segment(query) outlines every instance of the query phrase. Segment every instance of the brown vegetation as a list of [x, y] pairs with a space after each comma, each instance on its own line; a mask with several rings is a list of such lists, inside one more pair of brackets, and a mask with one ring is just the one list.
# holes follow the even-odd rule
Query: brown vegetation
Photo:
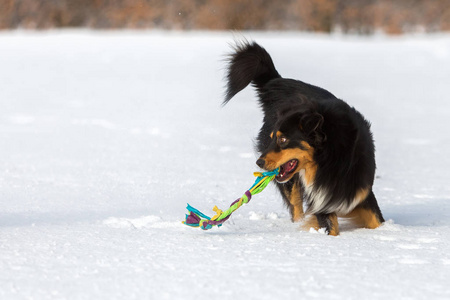
[[0, 0], [0, 29], [22, 28], [41, 29], [68, 27], [83, 27], [107, 29], [126, 28], [193, 29], [228, 30], [295, 30], [329, 32], [338, 31], [369, 34], [379, 30], [393, 34], [421, 31], [432, 32], [450, 30], [450, 0], [281, 0]]

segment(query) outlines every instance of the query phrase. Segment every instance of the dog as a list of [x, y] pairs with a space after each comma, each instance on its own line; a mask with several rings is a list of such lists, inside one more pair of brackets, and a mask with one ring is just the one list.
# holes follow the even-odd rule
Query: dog
[[256, 43], [245, 41], [236, 45], [233, 53], [229, 55], [227, 74], [227, 85], [224, 105], [251, 83], [256, 89], [259, 97], [258, 101], [264, 113], [263, 124], [256, 140], [256, 148], [260, 155], [256, 163], [260, 168], [270, 171], [279, 168], [279, 174], [275, 177], [277, 186], [289, 210], [293, 222], [303, 221], [303, 228], [318, 230], [324, 228], [326, 233], [333, 236], [339, 235], [338, 217], [348, 219], [357, 227], [375, 229], [385, 222], [372, 189], [375, 175], [375, 148], [369, 122], [357, 110], [324, 89], [298, 80], [282, 78], [276, 69], [271, 57], [265, 49]]

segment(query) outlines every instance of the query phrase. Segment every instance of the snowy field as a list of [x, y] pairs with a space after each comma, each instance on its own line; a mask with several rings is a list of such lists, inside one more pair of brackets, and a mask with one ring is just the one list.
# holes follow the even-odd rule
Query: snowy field
[[269, 33], [250, 33], [245, 36], [258, 42], [269, 51], [280, 74], [324, 87], [357, 108], [371, 121], [377, 148], [377, 177], [374, 190], [387, 223], [375, 230], [343, 228], [339, 237], [301, 231], [292, 223], [273, 185], [235, 213], [223, 227], [205, 231], [182, 225], [186, 202], [211, 215], [214, 204], [224, 209], [253, 183], [256, 157], [252, 147], [262, 119], [252, 88], [248, 88], [224, 107], [220, 106], [224, 89], [224, 57], [234, 36], [230, 33], [111, 32], [63, 31], [59, 32], [0, 32], [0, 299], [450, 299], [450, 35], [363, 38], [354, 37]]

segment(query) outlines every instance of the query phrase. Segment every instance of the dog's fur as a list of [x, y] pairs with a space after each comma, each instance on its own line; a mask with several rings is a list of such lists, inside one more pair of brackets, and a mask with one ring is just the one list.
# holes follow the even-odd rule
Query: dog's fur
[[[374, 144], [369, 122], [356, 110], [324, 89], [296, 80], [282, 78], [275, 68], [272, 59], [265, 49], [255, 43], [244, 42], [236, 46], [235, 51], [230, 57], [227, 79], [227, 91], [224, 104], [250, 83], [257, 89], [260, 104], [264, 113], [263, 125], [257, 139], [257, 149], [261, 154], [256, 164], [265, 170], [273, 170], [280, 167], [280, 173], [276, 178], [278, 187], [286, 204], [290, 209], [292, 222], [303, 220], [305, 228], [325, 229], [329, 235], [339, 235], [338, 217], [349, 218], [357, 227], [377, 228], [384, 220], [372, 190], [376, 165], [375, 166]], [[307, 208], [305, 213], [303, 207], [304, 202]]]

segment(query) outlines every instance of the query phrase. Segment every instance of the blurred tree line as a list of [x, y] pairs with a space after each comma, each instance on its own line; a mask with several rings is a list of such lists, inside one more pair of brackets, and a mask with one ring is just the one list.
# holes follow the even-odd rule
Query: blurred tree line
[[450, 30], [450, 0], [0, 0], [0, 29], [26, 28], [31, 29], [44, 29], [66, 27], [83, 27], [103, 29], [130, 28], [148, 28], [192, 30], [196, 29], [225, 30], [293, 30], [331, 32], [339, 30], [348, 33], [370, 34], [378, 30], [393, 34], [422, 31], [431, 32]]

